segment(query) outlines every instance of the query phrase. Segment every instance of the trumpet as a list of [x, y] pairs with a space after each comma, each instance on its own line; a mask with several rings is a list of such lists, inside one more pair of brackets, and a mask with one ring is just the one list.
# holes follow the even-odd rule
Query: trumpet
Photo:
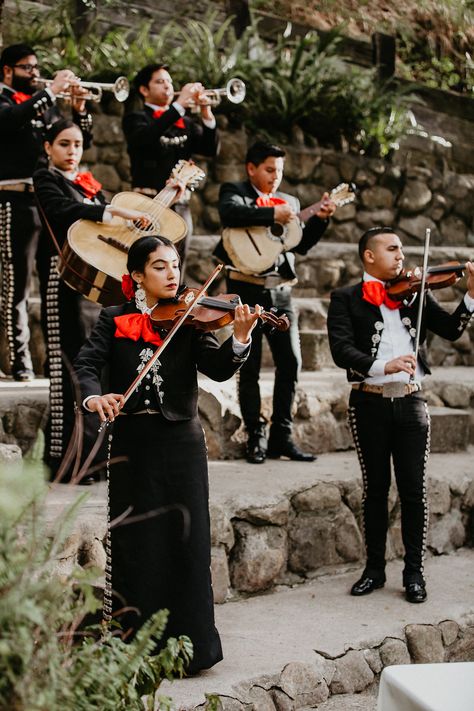
[[[204, 90], [190, 106], [192, 111], [199, 111], [200, 106], [207, 105], [214, 107], [220, 104], [223, 96], [232, 103], [237, 104], [244, 102], [246, 94], [246, 87], [244, 82], [238, 78], [232, 78], [227, 82], [225, 87], [213, 89]], [[174, 92], [175, 97], [179, 95], [181, 91]]]
[[[75, 98], [97, 102], [101, 100], [104, 91], [112, 91], [116, 100], [123, 103], [129, 96], [130, 88], [128, 79], [124, 76], [119, 76], [114, 83], [108, 83], [88, 82], [80, 81], [78, 85], [72, 85], [67, 89], [57, 94], [57, 98], [61, 98], [71, 102]], [[50, 87], [54, 80], [38, 77], [33, 82], [40, 88]], [[82, 88], [88, 90], [86, 94], [76, 95], [76, 88]]]

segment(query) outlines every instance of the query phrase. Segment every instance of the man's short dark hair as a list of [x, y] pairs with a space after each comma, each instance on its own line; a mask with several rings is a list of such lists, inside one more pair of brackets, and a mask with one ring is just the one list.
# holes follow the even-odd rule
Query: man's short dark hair
[[285, 157], [285, 151], [277, 145], [265, 141], [259, 140], [254, 143], [248, 150], [245, 159], [245, 163], [251, 163], [257, 166], [264, 162], [269, 157]]
[[364, 232], [359, 241], [358, 246], [358, 251], [361, 261], [363, 261], [363, 256], [366, 249], [370, 249], [369, 245], [372, 239], [377, 236], [381, 234], [396, 234], [394, 229], [390, 227], [373, 227]]
[[133, 80], [133, 87], [139, 94], [139, 90], [141, 86], [148, 87], [152, 77], [155, 72], [161, 69], [169, 70], [169, 66], [163, 63], [153, 63], [147, 65], [140, 70], [137, 74]]
[[4, 48], [0, 56], [0, 71], [3, 77], [4, 66], [13, 67], [22, 59], [28, 56], [36, 54], [33, 48], [25, 44], [15, 44]]

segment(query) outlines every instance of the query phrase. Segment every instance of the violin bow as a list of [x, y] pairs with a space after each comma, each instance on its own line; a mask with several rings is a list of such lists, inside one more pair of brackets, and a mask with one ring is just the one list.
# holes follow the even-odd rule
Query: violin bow
[[[179, 318], [172, 327], [161, 344], [128, 388], [124, 394], [124, 405], [132, 394], [139, 386], [144, 378], [148, 373], [170, 342], [174, 336], [205, 292], [209, 287], [223, 268], [223, 264], [219, 264], [215, 268], [204, 284]], [[99, 426], [99, 432], [110, 424], [109, 417]]]
[[[426, 228], [423, 260], [422, 275], [419, 293], [419, 304], [417, 316], [416, 331], [414, 354], [415, 356], [415, 363], [418, 363], [418, 355], [420, 342], [421, 326], [425, 301], [426, 285], [426, 277], [428, 270], [428, 262], [430, 239], [431, 232], [430, 228]], [[416, 372], [410, 376], [410, 383], [414, 382]]]

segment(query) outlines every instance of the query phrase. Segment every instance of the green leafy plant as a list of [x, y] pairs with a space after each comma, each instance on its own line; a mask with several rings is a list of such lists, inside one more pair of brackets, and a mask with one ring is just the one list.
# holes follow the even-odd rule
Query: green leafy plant
[[139, 711], [171, 708], [170, 698], [158, 695], [158, 689], [163, 679], [171, 679], [184, 674], [186, 664], [193, 655], [189, 638], [170, 639], [157, 655], [151, 654], [166, 625], [167, 611], [159, 611], [147, 621], [130, 643], [123, 642], [118, 629], [103, 630], [99, 624], [87, 625], [100, 607], [95, 586], [99, 570], [77, 568], [72, 575], [61, 577], [53, 571], [84, 495], [62, 514], [50, 532], [42, 524], [45, 486], [37, 473], [28, 469], [18, 472], [5, 467], [0, 474], [0, 711]]

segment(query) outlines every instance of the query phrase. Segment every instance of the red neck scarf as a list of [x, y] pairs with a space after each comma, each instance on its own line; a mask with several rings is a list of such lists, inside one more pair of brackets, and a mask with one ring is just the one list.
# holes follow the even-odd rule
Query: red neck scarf
[[21, 92], [17, 91], [11, 97], [13, 101], [17, 104], [21, 104], [26, 101], [32, 98], [32, 96], [28, 94]]
[[395, 310], [401, 307], [402, 303], [393, 300], [388, 296], [384, 285], [378, 281], [364, 281], [362, 285], [362, 298], [366, 301], [376, 306], [380, 307], [382, 303], [390, 309]]
[[278, 205], [287, 204], [287, 201], [281, 198], [276, 197], [262, 196], [258, 196], [255, 204], [259, 207], [273, 207]]
[[[168, 109], [168, 108], [164, 109], [158, 109], [154, 110], [153, 114], [153, 118], [157, 119], [161, 117]], [[183, 117], [180, 117], [173, 125], [179, 128], [184, 129], [186, 128], [185, 123]]]
[[77, 174], [76, 178], [74, 179], [73, 183], [80, 186], [85, 194], [86, 198], [91, 198], [95, 196], [100, 190], [102, 186], [100, 182], [95, 179], [90, 172], [83, 172]]
[[158, 333], [153, 329], [150, 318], [148, 314], [134, 313], [115, 317], [113, 318], [116, 325], [115, 338], [127, 338], [137, 342], [141, 338], [147, 343], [159, 346], [164, 342]]

